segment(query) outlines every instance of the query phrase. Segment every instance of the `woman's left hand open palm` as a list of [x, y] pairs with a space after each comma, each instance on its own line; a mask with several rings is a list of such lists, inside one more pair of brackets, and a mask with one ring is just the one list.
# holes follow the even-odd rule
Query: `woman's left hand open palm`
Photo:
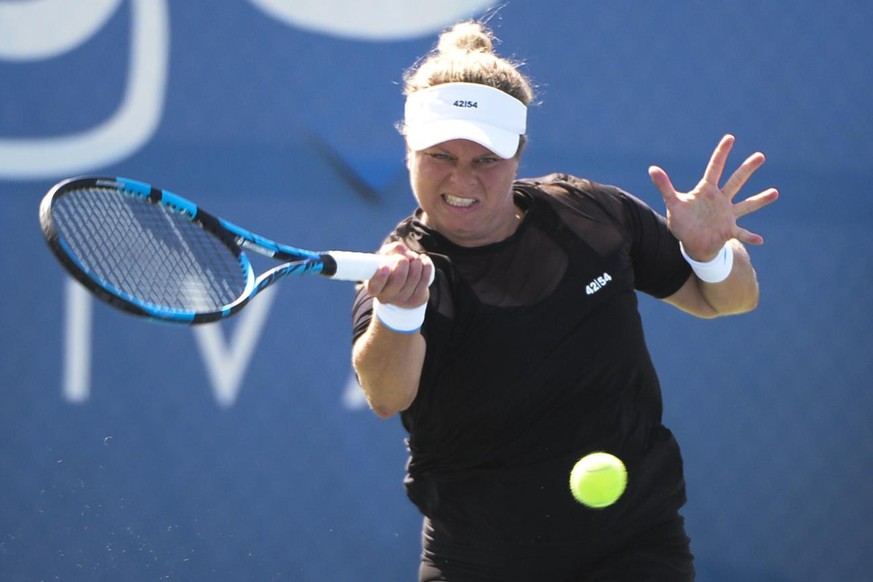
[[703, 177], [694, 189], [686, 193], [677, 192], [665, 171], [658, 166], [649, 167], [649, 175], [665, 201], [668, 224], [675, 237], [680, 240], [689, 256], [699, 261], [708, 261], [715, 257], [727, 241], [734, 238], [744, 243], [758, 245], [763, 243], [763, 237], [739, 226], [736, 219], [754, 212], [775, 201], [778, 197], [778, 190], [771, 188], [749, 197], [737, 203], [732, 202], [736, 195], [754, 173], [765, 161], [765, 156], [760, 152], [750, 155], [720, 188], [719, 184], [729, 155], [736, 139], [732, 135], [725, 135], [714, 150]]

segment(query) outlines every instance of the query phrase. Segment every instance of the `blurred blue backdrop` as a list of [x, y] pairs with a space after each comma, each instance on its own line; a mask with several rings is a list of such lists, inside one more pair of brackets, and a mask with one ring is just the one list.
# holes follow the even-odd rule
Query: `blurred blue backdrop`
[[[404, 436], [397, 420], [380, 421], [365, 408], [349, 366], [351, 285], [316, 280], [284, 284], [226, 323], [191, 330], [145, 323], [93, 302], [63, 274], [40, 239], [37, 204], [50, 185], [66, 176], [88, 173], [125, 175], [167, 187], [257, 232], [304, 247], [370, 250], [413, 206], [404, 171], [402, 142], [392, 126], [402, 115], [401, 72], [432, 47], [438, 31], [460, 17], [485, 15], [488, 2], [230, 0], [172, 3], [165, 0], [0, 0], [0, 331], [0, 580], [53, 580], [414, 580], [418, 567], [420, 517], [403, 495]], [[769, 160], [747, 188], [747, 195], [777, 185], [781, 201], [743, 222], [766, 237], [766, 245], [750, 249], [763, 290], [759, 310], [742, 317], [700, 322], [649, 298], [641, 302], [651, 349], [661, 374], [667, 419], [685, 451], [690, 500], [685, 511], [702, 581], [867, 581], [873, 537], [873, 341], [871, 337], [873, 132], [873, 4], [861, 0], [707, 3], [690, 0], [583, 2], [511, 0], [490, 17], [503, 54], [523, 61], [538, 87], [523, 175], [563, 171], [619, 185], [662, 210], [663, 204], [646, 174], [648, 164], [664, 166], [680, 190], [694, 186], [721, 134], [737, 135], [733, 164], [759, 149]]]

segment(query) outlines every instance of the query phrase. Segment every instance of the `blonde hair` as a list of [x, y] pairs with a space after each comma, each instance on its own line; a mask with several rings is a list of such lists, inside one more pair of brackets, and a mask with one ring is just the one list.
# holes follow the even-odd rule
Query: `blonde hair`
[[519, 70], [520, 64], [499, 56], [494, 52], [494, 35], [483, 23], [476, 21], [464, 21], [456, 24], [442, 33], [435, 48], [425, 57], [404, 73], [404, 94], [408, 95], [416, 91], [442, 84], [457, 82], [482, 84], [501, 90], [527, 105], [533, 101], [534, 93], [530, 80]]

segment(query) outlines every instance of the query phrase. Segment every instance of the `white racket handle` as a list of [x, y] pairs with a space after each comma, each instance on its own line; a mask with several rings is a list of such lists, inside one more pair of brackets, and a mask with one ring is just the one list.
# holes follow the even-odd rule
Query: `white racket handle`
[[336, 271], [330, 278], [346, 281], [365, 281], [371, 278], [380, 266], [390, 263], [388, 256], [369, 253], [342, 251], [329, 251], [327, 254], [331, 256], [336, 263]]
[[[370, 279], [380, 266], [392, 264], [396, 260], [389, 255], [383, 255], [368, 253], [344, 251], [327, 251], [328, 255], [333, 258], [336, 264], [336, 272], [330, 278], [346, 281], [365, 281]], [[432, 269], [430, 274], [429, 285], [433, 283], [436, 269]]]

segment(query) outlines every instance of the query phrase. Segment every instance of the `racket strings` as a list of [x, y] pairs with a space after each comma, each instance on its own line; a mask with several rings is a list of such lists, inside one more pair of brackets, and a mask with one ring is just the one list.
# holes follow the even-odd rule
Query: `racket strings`
[[111, 188], [94, 186], [70, 192], [56, 200], [53, 210], [53, 220], [72, 253], [91, 276], [101, 281], [103, 285], [130, 299], [174, 310], [202, 312], [219, 310], [245, 293], [248, 277], [246, 265], [225, 243], [180, 212], [134, 194], [126, 193]]

